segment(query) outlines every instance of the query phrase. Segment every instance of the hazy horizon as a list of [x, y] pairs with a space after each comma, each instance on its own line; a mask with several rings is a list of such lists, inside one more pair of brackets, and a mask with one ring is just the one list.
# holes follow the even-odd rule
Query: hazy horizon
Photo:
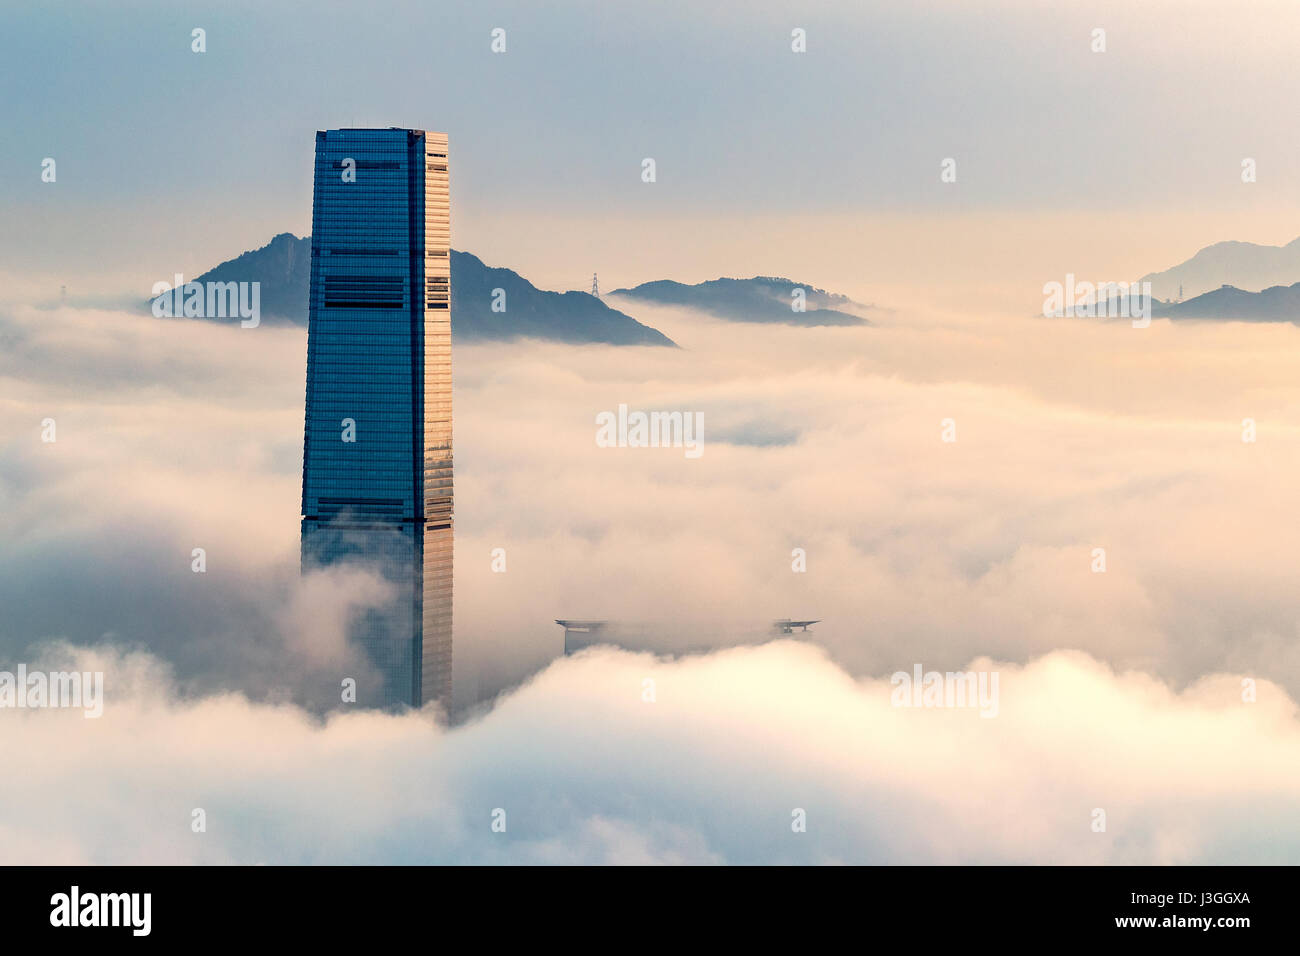
[[[283, 231], [309, 232], [313, 131], [342, 126], [411, 126], [448, 132], [456, 160], [451, 179], [454, 245], [554, 289], [581, 289], [597, 271], [612, 289], [662, 277], [691, 282], [722, 276], [787, 275], [870, 302], [895, 288], [951, 305], [969, 294], [1010, 296], [1068, 272], [1125, 279], [1166, 268], [1215, 242], [1232, 239], [1280, 245], [1300, 235], [1300, 135], [1277, 109], [1300, 94], [1290, 55], [1300, 41], [1300, 10], [1283, 0], [1217, 7], [1210, 2], [1100, 3], [1056, 9], [1029, 2], [828, 3], [809, 11], [776, 4], [666, 5], [612, 12], [597, 4], [397, 4], [386, 18], [361, 17], [343, 2], [316, 4], [317, 16], [245, 0], [181, 11], [142, 1], [108, 10], [90, 2], [0, 11], [9, 133], [0, 152], [0, 202], [10, 211], [0, 244], [5, 284], [100, 295], [137, 292], [177, 272], [194, 275]], [[190, 30], [206, 29], [207, 52], [191, 53]], [[57, 184], [39, 178], [44, 157], [58, 161]], [[639, 179], [644, 157], [656, 158], [657, 182]], [[940, 163], [955, 158], [957, 182], [940, 182]], [[506, 52], [491, 53], [491, 30], [506, 29]], [[793, 28], [806, 30], [807, 53], [791, 52]], [[1092, 29], [1106, 29], [1106, 52], [1092, 53]], [[1258, 164], [1257, 182], [1240, 181], [1246, 156]]]

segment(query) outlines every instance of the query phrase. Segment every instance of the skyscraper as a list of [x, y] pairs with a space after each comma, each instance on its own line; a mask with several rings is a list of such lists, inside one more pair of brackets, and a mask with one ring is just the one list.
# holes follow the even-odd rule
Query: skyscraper
[[304, 570], [346, 561], [359, 561], [377, 570], [392, 585], [394, 600], [349, 622], [349, 636], [366, 653], [379, 686], [359, 685], [358, 704], [392, 708], [438, 700], [450, 708], [452, 653], [452, 461], [450, 259], [447, 135], [428, 131], [391, 128], [330, 130], [316, 133], [303, 476], [301, 553]]

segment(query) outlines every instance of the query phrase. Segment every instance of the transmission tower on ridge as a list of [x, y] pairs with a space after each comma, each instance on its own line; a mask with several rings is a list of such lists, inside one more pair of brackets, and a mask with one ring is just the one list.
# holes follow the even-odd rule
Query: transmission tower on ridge
[[597, 274], [593, 272], [593, 277], [591, 293], [592, 296], [599, 298], [600, 294], [598, 286]]

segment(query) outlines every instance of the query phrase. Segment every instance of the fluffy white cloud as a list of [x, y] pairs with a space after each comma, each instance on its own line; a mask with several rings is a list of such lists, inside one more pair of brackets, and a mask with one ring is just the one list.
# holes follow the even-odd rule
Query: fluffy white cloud
[[[976, 710], [895, 708], [887, 679], [855, 680], [812, 645], [785, 641], [672, 660], [602, 648], [557, 661], [480, 718], [448, 731], [426, 715], [340, 714], [321, 724], [288, 705], [255, 704], [238, 695], [180, 699], [161, 664], [147, 655], [53, 649], [46, 665], [108, 671], [104, 715], [88, 721], [77, 710], [0, 711], [8, 761], [23, 768], [0, 793], [6, 861], [14, 863], [561, 862], [962, 862], [1109, 863], [1261, 862], [1294, 859], [1300, 843], [1292, 822], [1300, 808], [1300, 729], [1293, 704], [1274, 684], [1259, 684], [1257, 703], [1243, 703], [1237, 677], [1206, 678], [1180, 693], [1141, 673], [1116, 674], [1083, 653], [1056, 652], [1022, 666], [976, 660], [972, 667], [999, 671], [999, 714], [986, 720]], [[206, 832], [191, 830], [193, 809], [206, 812]], [[1106, 811], [1106, 832], [1091, 828], [1096, 808]], [[791, 827], [796, 809], [806, 813], [806, 833]], [[504, 833], [491, 827], [497, 810], [504, 811]]]

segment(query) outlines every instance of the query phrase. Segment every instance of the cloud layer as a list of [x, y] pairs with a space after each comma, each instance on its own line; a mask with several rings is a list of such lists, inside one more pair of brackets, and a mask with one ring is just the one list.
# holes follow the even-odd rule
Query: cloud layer
[[[105, 717], [2, 713], [7, 749], [37, 769], [2, 798], [8, 848], [24, 860], [413, 860], [1295, 861], [1297, 599], [1290, 576], [1300, 550], [1285, 518], [1296, 468], [1295, 328], [1107, 324], [898, 310], [872, 329], [750, 329], [674, 311], [637, 313], [684, 345], [677, 353], [528, 344], [458, 349], [456, 363], [457, 519], [456, 700], [479, 717], [448, 731], [432, 717], [353, 714], [324, 726], [297, 707], [365, 670], [341, 641], [346, 614], [382, 599], [380, 583], [363, 573], [300, 580], [297, 565], [304, 339], [300, 330], [237, 327], [11, 304], [0, 309], [0, 605], [0, 667], [38, 660], [52, 638], [106, 657], [110, 678]], [[810, 645], [727, 650], [674, 664], [609, 651], [560, 662], [559, 616], [645, 621], [646, 647], [668, 648], [686, 632], [724, 646], [741, 630], [781, 617], [821, 618]], [[890, 709], [887, 676], [915, 665], [951, 671], [987, 657], [1002, 674], [1000, 715]], [[595, 415], [618, 407], [704, 412], [704, 452], [596, 447]], [[189, 832], [191, 808], [208, 811], [208, 833]], [[808, 811], [808, 834], [790, 832], [792, 809]], [[1093, 808], [1108, 812], [1107, 834], [1089, 830]], [[508, 834], [490, 832], [495, 807], [507, 810]], [[206, 549], [207, 573], [191, 572], [192, 548]], [[644, 677], [656, 678], [656, 704], [639, 699]], [[1242, 702], [1241, 679], [1257, 681], [1259, 701]], [[41, 442], [43, 419], [56, 419], [57, 442]], [[1257, 421], [1258, 441], [1242, 442], [1244, 417]], [[507, 572], [492, 571], [492, 549], [506, 549]], [[793, 548], [807, 552], [807, 572], [792, 571]]]
[[[812, 645], [786, 641], [670, 661], [602, 648], [556, 662], [481, 718], [449, 731], [419, 713], [398, 717], [360, 711], [313, 723], [294, 707], [252, 704], [238, 694], [180, 699], [155, 658], [52, 648], [47, 661], [108, 673], [108, 702], [99, 721], [72, 711], [4, 712], [8, 759], [25, 768], [0, 794], [0, 836], [10, 863], [771, 863], [902, 863], [907, 862], [1150, 863], [1295, 861], [1300, 844], [1293, 822], [1300, 807], [1300, 730], [1292, 702], [1273, 685], [1261, 685], [1257, 703], [1244, 704], [1235, 677], [1208, 678], [1179, 693], [1141, 673], [1116, 674], [1082, 653], [1054, 653], [1023, 667], [974, 662], [1000, 671], [1000, 713], [985, 721], [975, 711], [894, 708], [887, 680], [854, 680]], [[1093, 831], [1096, 810], [1105, 811], [1105, 832]], [[192, 827], [196, 808], [204, 811], [203, 833]]]

